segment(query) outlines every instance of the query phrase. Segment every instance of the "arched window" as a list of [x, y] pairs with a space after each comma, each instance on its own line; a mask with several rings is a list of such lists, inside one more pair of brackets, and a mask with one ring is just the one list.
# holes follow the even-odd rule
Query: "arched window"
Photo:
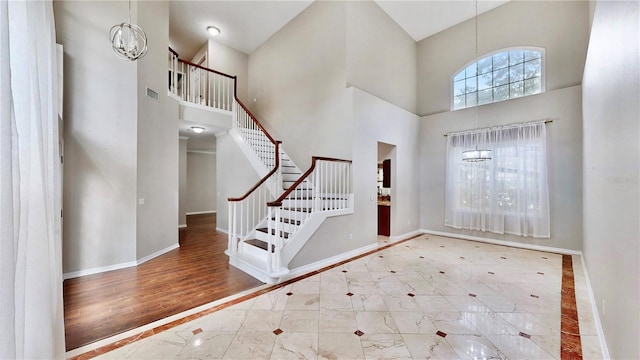
[[544, 76], [544, 49], [527, 47], [528, 48], [517, 48], [503, 49], [476, 60], [463, 68], [452, 77], [452, 110], [460, 109], [540, 93], [545, 91]]

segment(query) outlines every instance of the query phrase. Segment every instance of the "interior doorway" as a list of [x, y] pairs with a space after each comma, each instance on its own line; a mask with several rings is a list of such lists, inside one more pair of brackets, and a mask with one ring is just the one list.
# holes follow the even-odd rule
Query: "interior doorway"
[[396, 161], [395, 157], [396, 151], [396, 145], [378, 142], [377, 171], [376, 184], [378, 197], [377, 201], [378, 209], [377, 234], [380, 236], [391, 236], [393, 208], [393, 196], [395, 180], [395, 171]]

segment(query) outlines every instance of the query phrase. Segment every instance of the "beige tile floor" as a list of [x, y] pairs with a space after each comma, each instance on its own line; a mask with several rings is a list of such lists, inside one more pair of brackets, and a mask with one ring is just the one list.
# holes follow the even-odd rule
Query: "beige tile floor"
[[[99, 357], [103, 359], [553, 359], [560, 359], [560, 316], [562, 269], [562, 255], [433, 236], [421, 236], [299, 281], [114, 350]], [[580, 257], [573, 256], [577, 304], [584, 359], [598, 359], [602, 357]]]

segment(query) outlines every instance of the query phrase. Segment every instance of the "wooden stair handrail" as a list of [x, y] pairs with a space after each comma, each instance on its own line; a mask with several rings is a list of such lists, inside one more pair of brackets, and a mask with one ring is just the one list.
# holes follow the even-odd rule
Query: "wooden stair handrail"
[[352, 160], [348, 160], [325, 157], [312, 156], [312, 163], [308, 170], [291, 186], [277, 199], [271, 202], [267, 202], [267, 206], [272, 207], [278, 207], [282, 206], [282, 201], [294, 190], [305, 180], [309, 177], [315, 168], [317, 161], [328, 161], [339, 162], [352, 163]]
[[[240, 197], [235, 198], [229, 197], [227, 200], [230, 202], [236, 202], [244, 200], [270, 177], [278, 171], [279, 167], [280, 160], [278, 155], [275, 160], [275, 164], [273, 169], [266, 175], [261, 179], [248, 191]], [[279, 147], [280, 141], [277, 141], [276, 144], [275, 151], [279, 153]]]
[[169, 51], [174, 55], [175, 55], [178, 61], [197, 68], [233, 79], [234, 83], [234, 98], [238, 104], [242, 107], [252, 120], [275, 146], [275, 164], [273, 169], [265, 176], [261, 179], [247, 192], [243, 196], [235, 198], [228, 198], [228, 201], [232, 202], [236, 202], [244, 200], [270, 177], [279, 170], [280, 156], [279, 146], [282, 141], [276, 141], [267, 131], [257, 119], [241, 101], [237, 95], [237, 76], [233, 76], [208, 68], [202, 66], [179, 58], [179, 54], [169, 46]]
[[176, 56], [178, 61], [197, 68], [220, 75], [234, 80], [234, 98], [249, 116], [252, 120], [262, 131], [273, 144], [275, 145], [277, 142], [268, 132], [258, 120], [240, 100], [237, 95], [237, 76], [234, 76], [196, 64], [186, 60], [180, 59], [178, 53], [169, 47], [169, 51]]

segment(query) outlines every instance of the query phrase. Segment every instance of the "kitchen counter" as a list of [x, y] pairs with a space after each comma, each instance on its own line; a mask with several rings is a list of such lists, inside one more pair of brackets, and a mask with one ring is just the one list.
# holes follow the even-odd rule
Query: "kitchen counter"
[[381, 206], [391, 206], [391, 201], [389, 200], [378, 200], [378, 205]]

